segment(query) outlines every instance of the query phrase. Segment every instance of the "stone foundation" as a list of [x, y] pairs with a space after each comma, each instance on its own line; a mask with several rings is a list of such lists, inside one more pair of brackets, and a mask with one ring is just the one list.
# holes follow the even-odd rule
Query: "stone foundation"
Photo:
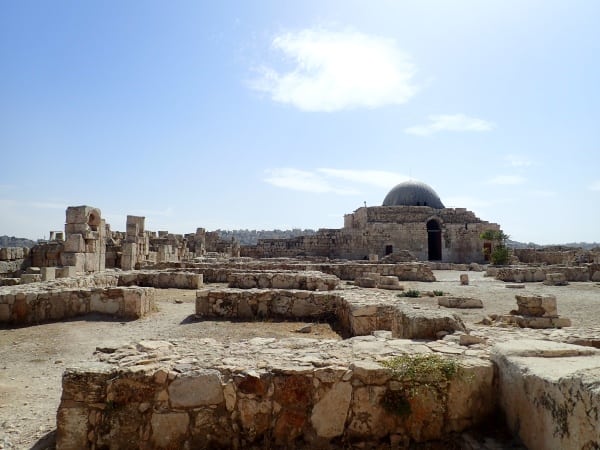
[[[261, 338], [225, 345], [210, 339], [181, 342], [176, 345], [166, 342], [144, 342], [98, 356], [101, 361], [66, 370], [63, 377], [63, 394], [57, 417], [57, 449], [106, 448], [141, 448], [150, 449], [181, 448], [244, 449], [283, 448], [309, 449], [318, 448], [348, 448], [354, 445], [371, 448], [380, 445], [399, 447], [410, 443], [434, 440], [476, 425], [494, 409], [493, 386], [494, 369], [490, 361], [467, 357], [457, 359], [460, 369], [452, 379], [435, 381], [397, 376], [380, 364], [380, 360], [408, 353], [434, 354], [431, 350], [421, 344], [406, 340], [384, 340], [372, 336], [344, 341], [325, 341], [298, 338], [280, 340]], [[380, 350], [375, 356], [372, 351], [374, 345]]]
[[594, 281], [600, 281], [600, 264], [588, 264], [579, 266], [521, 266], [491, 267], [486, 272], [489, 276], [493, 276], [499, 280], [509, 282], [542, 282], [546, 280], [548, 274], [552, 274], [552, 277], [558, 277], [558, 274], [563, 274], [564, 278], [563, 281], [581, 282]]
[[247, 289], [254, 288], [299, 289], [313, 291], [330, 291], [339, 286], [340, 279], [333, 275], [329, 275], [316, 271], [302, 271], [298, 272], [290, 271], [256, 271], [254, 272], [233, 272], [228, 275], [227, 280], [230, 288], [236, 288]]
[[125, 319], [138, 319], [150, 313], [154, 307], [154, 290], [150, 288], [140, 288], [136, 287], [122, 288], [109, 287], [111, 288], [97, 288], [69, 289], [38, 291], [26, 291], [22, 290], [14, 292], [0, 293], [0, 323], [8, 323], [14, 325], [25, 325], [58, 320], [62, 320], [91, 313], [101, 313]]
[[203, 275], [190, 272], [177, 272], [147, 271], [136, 271], [119, 273], [118, 286], [133, 286], [152, 287], [162, 289], [168, 288], [187, 289], [199, 289], [203, 287]]
[[267, 319], [286, 320], [335, 321], [341, 329], [342, 334], [349, 336], [358, 336], [367, 335], [377, 330], [391, 330], [394, 337], [422, 339], [436, 339], [436, 332], [466, 331], [461, 319], [452, 313], [426, 308], [414, 308], [411, 304], [388, 299], [384, 302], [377, 296], [365, 296], [349, 291], [335, 293], [277, 289], [261, 289], [211, 288], [197, 291], [196, 306], [196, 313], [199, 317], [250, 320], [263, 320]]
[[436, 280], [429, 265], [422, 263], [383, 264], [374, 262], [360, 262], [304, 263], [297, 260], [275, 260], [271, 261], [259, 260], [252, 260], [235, 263], [229, 262], [199, 263], [167, 263], [157, 264], [153, 267], [155, 270], [186, 271], [203, 274], [204, 281], [211, 283], [227, 283], [229, 275], [236, 272], [263, 271], [292, 271], [296, 272], [303, 271], [316, 271], [335, 276], [342, 280], [352, 281], [357, 278], [364, 277], [371, 273], [375, 273], [381, 276], [393, 276], [402, 281], [414, 281], [431, 282]]

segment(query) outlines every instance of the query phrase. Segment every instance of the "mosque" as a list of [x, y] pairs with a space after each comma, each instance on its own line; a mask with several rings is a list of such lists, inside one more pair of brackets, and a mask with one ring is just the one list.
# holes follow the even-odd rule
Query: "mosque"
[[256, 246], [242, 248], [242, 253], [249, 256], [268, 257], [320, 256], [335, 259], [385, 259], [393, 261], [395, 255], [399, 256], [409, 251], [417, 260], [456, 263], [486, 262], [485, 247], [491, 250], [492, 242], [482, 242], [480, 234], [487, 230], [500, 230], [500, 225], [480, 220], [473, 212], [463, 208], [446, 208], [435, 191], [427, 184], [417, 181], [408, 181], [397, 185], [384, 198], [382, 206], [362, 207], [344, 216], [344, 227], [340, 229], [320, 229], [315, 235], [286, 239], [261, 239]]

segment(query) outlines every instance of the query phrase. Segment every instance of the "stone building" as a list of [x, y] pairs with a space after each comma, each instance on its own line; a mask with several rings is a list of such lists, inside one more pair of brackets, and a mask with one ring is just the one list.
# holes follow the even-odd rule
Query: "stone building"
[[481, 220], [472, 212], [464, 208], [446, 208], [434, 190], [426, 184], [415, 181], [408, 181], [395, 186], [384, 199], [382, 206], [361, 207], [344, 217], [344, 227], [340, 229], [320, 229], [314, 236], [306, 236], [290, 239], [278, 239], [260, 240], [256, 246], [242, 248], [242, 256], [268, 257], [285, 256], [319, 256], [344, 259], [368, 259], [381, 258], [401, 252], [409, 251], [419, 260], [426, 260], [458, 263], [485, 262], [486, 258], [483, 251], [484, 245], [490, 249], [493, 243], [481, 241], [480, 234], [486, 230], [500, 230], [499, 225]]

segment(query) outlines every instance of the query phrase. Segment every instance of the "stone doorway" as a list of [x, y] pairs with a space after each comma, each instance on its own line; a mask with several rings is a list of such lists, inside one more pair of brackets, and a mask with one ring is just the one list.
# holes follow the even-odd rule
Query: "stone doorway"
[[428, 260], [433, 261], [437, 261], [442, 260], [442, 236], [441, 227], [438, 221], [434, 219], [430, 219], [426, 224], [427, 228], [428, 242]]
[[385, 254], [386, 256], [392, 254], [393, 252], [393, 245], [386, 245], [385, 248]]

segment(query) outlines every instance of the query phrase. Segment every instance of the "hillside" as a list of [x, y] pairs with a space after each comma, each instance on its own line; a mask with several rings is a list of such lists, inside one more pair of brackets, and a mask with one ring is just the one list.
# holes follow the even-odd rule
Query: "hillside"
[[6, 235], [2, 235], [4, 236], [0, 236], [0, 247], [25, 247], [30, 248], [34, 246], [36, 242], [32, 240], [24, 238], [10, 237]]

